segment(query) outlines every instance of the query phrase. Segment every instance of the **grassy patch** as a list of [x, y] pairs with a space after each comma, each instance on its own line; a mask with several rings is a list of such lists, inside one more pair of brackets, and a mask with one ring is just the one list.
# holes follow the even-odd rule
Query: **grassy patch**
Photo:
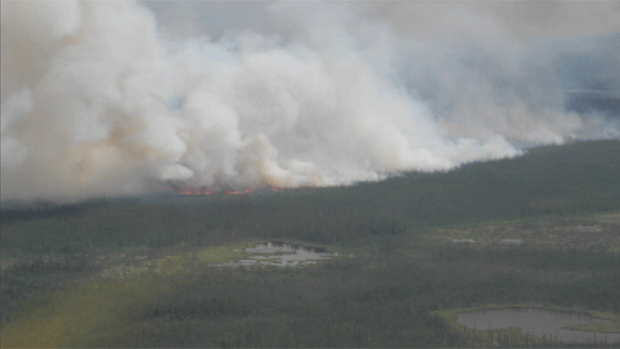
[[165, 291], [167, 287], [174, 279], [174, 284], [184, 283], [184, 277], [201, 263], [219, 263], [242, 259], [247, 253], [234, 251], [254, 245], [254, 241], [229, 245], [210, 247], [191, 253], [187, 252], [175, 255], [169, 255], [162, 258], [142, 261], [136, 265], [118, 265], [104, 270], [93, 282], [57, 293], [50, 294], [37, 301], [29, 304], [18, 319], [4, 326], [0, 334], [1, 347], [69, 347], [92, 341], [111, 332], [125, 324], [131, 312], [147, 303], [149, 298], [159, 292]]
[[5, 326], [0, 333], [0, 342], [2, 347], [72, 347], [108, 334], [126, 324], [131, 310], [141, 306], [155, 290], [155, 285], [152, 280], [132, 280], [116, 280], [112, 281], [100, 281], [87, 286], [79, 287], [46, 297], [44, 305], [40, 307], [30, 306], [31, 310], [27, 311], [20, 319]]
[[223, 246], [211, 247], [200, 250], [194, 253], [198, 261], [209, 263], [221, 263], [248, 258], [249, 254], [244, 252], [245, 248], [252, 247], [261, 242], [257, 241], [250, 242], [246, 242]]
[[619, 320], [614, 322], [606, 323], [601, 323], [587, 324], [569, 327], [569, 329], [585, 331], [593, 332], [610, 333], [620, 333], [620, 324]]

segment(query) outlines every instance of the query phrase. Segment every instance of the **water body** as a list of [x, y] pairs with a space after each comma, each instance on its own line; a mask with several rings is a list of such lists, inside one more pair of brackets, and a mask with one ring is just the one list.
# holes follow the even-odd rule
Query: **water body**
[[338, 254], [332, 253], [327, 253], [325, 249], [277, 242], [260, 243], [254, 247], [246, 248], [245, 252], [253, 254], [249, 259], [242, 260], [229, 264], [232, 265], [254, 265], [258, 264], [263, 265], [288, 266], [293, 266], [316, 263], [316, 260], [327, 259]]
[[459, 314], [457, 322], [469, 328], [479, 330], [493, 330], [513, 328], [519, 328], [524, 334], [547, 338], [563, 342], [590, 343], [602, 341], [609, 343], [620, 342], [620, 333], [607, 333], [572, 330], [566, 327], [585, 324], [610, 322], [610, 320], [600, 319], [581, 313], [564, 312], [533, 308], [511, 308], [511, 309], [465, 312]]

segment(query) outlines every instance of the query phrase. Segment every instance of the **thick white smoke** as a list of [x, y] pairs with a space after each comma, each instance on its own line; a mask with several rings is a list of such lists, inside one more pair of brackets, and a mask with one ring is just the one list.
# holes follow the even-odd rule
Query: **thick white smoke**
[[[497, 12], [462, 6], [447, 7], [444, 12], [422, 7], [410, 14], [381, 4], [316, 3], [248, 4], [248, 12], [233, 12], [228, 31], [225, 22], [206, 33], [199, 27], [213, 18], [201, 19], [191, 7], [209, 6], [201, 2], [178, 5], [182, 14], [194, 14], [181, 27], [179, 16], [166, 20], [156, 7], [166, 4], [148, 3], [156, 12], [137, 2], [61, 1], [57, 2], [2, 1], [1, 84], [1, 199], [22, 198], [62, 199], [158, 190], [170, 182], [187, 187], [210, 185], [233, 187], [255, 186], [262, 180], [278, 186], [329, 185], [376, 179], [387, 173], [408, 170], [446, 170], [464, 163], [519, 155], [518, 145], [556, 143], [579, 137], [618, 137], [619, 125], [597, 114], [588, 117], [564, 110], [562, 89], [575, 87], [575, 78], [556, 70], [563, 49], [540, 55], [531, 53], [542, 46], [532, 43], [531, 34], [518, 36]], [[590, 50], [599, 53], [611, 68], [595, 79], [612, 81], [620, 69], [618, 50], [602, 44]], [[239, 18], [257, 18], [251, 14], [269, 14], [269, 25], [258, 22], [247, 28], [239, 27]], [[416, 25], [406, 22], [419, 17]], [[560, 48], [576, 46], [570, 42]]]

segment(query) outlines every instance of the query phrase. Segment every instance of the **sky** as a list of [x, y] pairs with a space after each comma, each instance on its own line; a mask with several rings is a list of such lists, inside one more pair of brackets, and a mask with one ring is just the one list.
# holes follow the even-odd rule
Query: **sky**
[[464, 163], [518, 156], [532, 146], [563, 143], [583, 139], [618, 139], [620, 135], [620, 1], [393, 2], [389, 1], [340, 2], [91, 1], [1, 1], [1, 199], [68, 201], [104, 195], [111, 196], [207, 186], [226, 189], [251, 188], [265, 182], [282, 187], [340, 185], [383, 178], [388, 174], [409, 171], [447, 171]]

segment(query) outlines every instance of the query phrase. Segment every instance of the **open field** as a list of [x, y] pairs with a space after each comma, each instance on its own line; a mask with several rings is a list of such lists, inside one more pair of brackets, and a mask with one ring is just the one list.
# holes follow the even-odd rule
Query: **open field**
[[[98, 201], [61, 207], [40, 204], [23, 210], [1, 211], [1, 346], [62, 347], [70, 346], [125, 347], [499, 347], [516, 346], [574, 347], [578, 344], [526, 339], [514, 330], [483, 334], [455, 326], [449, 315], [461, 309], [525, 305], [586, 312], [616, 321], [604, 326], [583, 326], [594, 331], [617, 331], [620, 312], [620, 186], [620, 141], [597, 141], [532, 149], [528, 155], [513, 159], [467, 165], [447, 173], [410, 173], [378, 183], [361, 183], [350, 187], [322, 188], [232, 197], [205, 197], [145, 203], [136, 200]], [[284, 241], [324, 248], [338, 255], [310, 265], [292, 267], [216, 265], [250, 257], [243, 249], [267, 241]], [[602, 347], [615, 347], [619, 344], [598, 343]]]

